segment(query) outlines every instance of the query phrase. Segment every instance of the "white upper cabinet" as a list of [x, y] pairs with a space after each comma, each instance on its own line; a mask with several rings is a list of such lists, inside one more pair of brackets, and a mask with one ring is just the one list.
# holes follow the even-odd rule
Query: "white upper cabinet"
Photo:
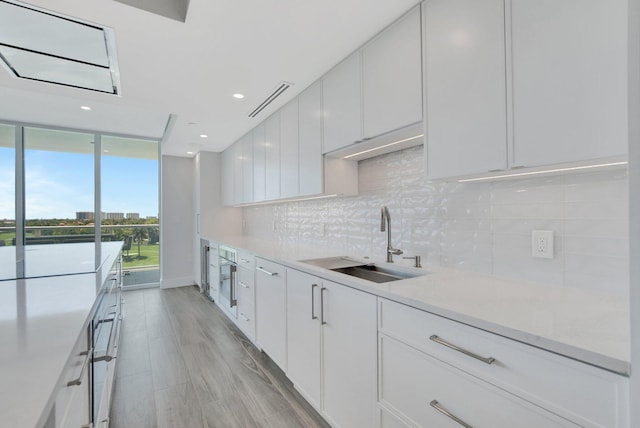
[[248, 203], [253, 202], [253, 139], [251, 131], [239, 141], [243, 148], [242, 156], [243, 172], [243, 189], [241, 202]]
[[252, 202], [262, 201], [265, 200], [266, 194], [266, 161], [265, 138], [265, 124], [264, 122], [254, 128], [252, 132], [253, 136], [253, 198]]
[[485, 172], [507, 168], [506, 99], [504, 9], [504, 0], [428, 0], [423, 4], [426, 60], [425, 64], [426, 86], [427, 171], [429, 178], [437, 178]]
[[234, 204], [239, 204], [243, 202], [243, 148], [242, 141], [237, 141], [232, 147], [233, 154], [234, 194], [233, 198]]
[[362, 139], [362, 114], [361, 53], [357, 51], [335, 67], [324, 76], [322, 80], [323, 104], [324, 116], [323, 125], [324, 133], [323, 152], [326, 153], [354, 143]]
[[221, 157], [221, 170], [222, 192], [222, 199], [223, 205], [228, 206], [235, 204], [234, 197], [235, 197], [234, 188], [235, 179], [234, 162], [233, 158], [234, 154], [232, 146], [223, 151]]
[[321, 82], [317, 81], [300, 94], [298, 99], [299, 105], [299, 168], [300, 174], [299, 179], [299, 195], [313, 195], [322, 193], [323, 189], [323, 166], [322, 143], [322, 103]]
[[280, 197], [287, 198], [299, 195], [299, 161], [298, 138], [298, 99], [296, 98], [283, 107], [280, 111]]
[[627, 36], [628, 2], [624, 0], [511, 0], [513, 70], [514, 166], [532, 166], [627, 154]]
[[424, 4], [425, 18], [426, 146], [427, 174], [429, 178], [456, 177], [524, 167], [538, 167], [625, 156], [627, 152], [627, 0], [513, 0], [506, 3], [500, 0], [427, 0]]
[[265, 196], [266, 200], [272, 200], [280, 198], [280, 181], [281, 177], [280, 172], [280, 115], [277, 111], [265, 121]]
[[423, 120], [422, 97], [422, 55], [420, 7], [416, 7], [362, 48], [363, 106], [364, 137], [369, 138], [398, 129]]

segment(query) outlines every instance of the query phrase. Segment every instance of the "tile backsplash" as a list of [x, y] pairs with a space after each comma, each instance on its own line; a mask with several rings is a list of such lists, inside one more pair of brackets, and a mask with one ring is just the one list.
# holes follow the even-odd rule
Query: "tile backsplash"
[[[408, 255], [422, 255], [423, 266], [444, 266], [462, 270], [553, 285], [585, 288], [625, 296], [628, 292], [628, 181], [626, 169], [606, 170], [531, 178], [469, 183], [428, 182], [424, 177], [423, 147], [419, 146], [359, 162], [359, 196], [294, 202], [243, 209], [245, 234], [275, 240], [281, 243], [296, 242], [335, 247], [337, 254], [385, 257], [386, 233], [380, 232], [380, 209], [384, 204], [389, 208], [392, 225], [392, 244]], [[531, 257], [531, 230], [553, 230], [555, 258], [541, 259]]]

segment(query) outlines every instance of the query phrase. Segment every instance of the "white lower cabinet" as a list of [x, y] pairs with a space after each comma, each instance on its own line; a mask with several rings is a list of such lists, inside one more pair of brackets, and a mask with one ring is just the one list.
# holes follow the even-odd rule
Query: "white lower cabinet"
[[73, 351], [70, 363], [64, 374], [55, 399], [55, 427], [74, 428], [80, 427], [89, 423], [90, 419], [89, 408], [90, 410], [89, 395], [89, 391], [91, 380], [89, 343], [87, 335], [83, 335], [76, 344]]
[[332, 426], [345, 428], [370, 427], [379, 426], [379, 415], [376, 404], [377, 379], [376, 372], [377, 363], [376, 302], [375, 296], [298, 271], [287, 270], [288, 375], [296, 387], [321, 413]]
[[628, 378], [429, 313], [402, 304], [379, 298], [379, 324], [380, 404], [405, 418], [413, 426], [445, 426], [446, 421], [435, 423], [443, 414], [429, 404], [435, 399], [445, 409], [474, 427], [542, 427], [573, 426], [619, 428], [628, 428]]
[[250, 269], [244, 268], [238, 265], [237, 274], [236, 294], [237, 304], [237, 317], [236, 322], [238, 326], [251, 341], [255, 341], [255, 292], [254, 269]]
[[256, 258], [255, 292], [256, 296], [256, 340], [258, 345], [282, 370], [286, 371], [286, 271], [282, 265], [260, 258]]
[[578, 427], [579, 426], [529, 403], [503, 390], [385, 335], [381, 335], [379, 344], [380, 348], [380, 401], [382, 406], [386, 406], [403, 415], [412, 426], [446, 428], [444, 427], [507, 428], [513, 427], [524, 428]]

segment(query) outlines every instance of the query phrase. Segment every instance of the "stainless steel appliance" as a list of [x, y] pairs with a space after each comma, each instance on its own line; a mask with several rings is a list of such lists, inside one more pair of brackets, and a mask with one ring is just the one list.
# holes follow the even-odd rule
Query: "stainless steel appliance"
[[235, 249], [220, 244], [218, 252], [219, 256], [220, 282], [219, 293], [219, 305], [235, 318], [237, 315], [237, 299], [236, 295], [237, 269], [237, 253]]
[[214, 299], [210, 292], [210, 277], [209, 273], [210, 255], [210, 250], [209, 241], [201, 238], [200, 243], [200, 251], [201, 255], [200, 260], [200, 291], [210, 298], [213, 302]]

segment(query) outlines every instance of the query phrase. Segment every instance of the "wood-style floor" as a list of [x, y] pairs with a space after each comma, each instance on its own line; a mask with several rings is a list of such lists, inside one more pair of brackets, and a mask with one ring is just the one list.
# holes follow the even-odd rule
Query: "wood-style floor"
[[111, 414], [110, 428], [170, 427], [175, 428], [225, 427], [327, 427], [325, 423], [296, 392], [280, 370], [264, 354], [260, 353], [226, 317], [219, 308], [204, 298], [194, 286], [166, 290], [150, 289], [125, 292], [125, 313]]

